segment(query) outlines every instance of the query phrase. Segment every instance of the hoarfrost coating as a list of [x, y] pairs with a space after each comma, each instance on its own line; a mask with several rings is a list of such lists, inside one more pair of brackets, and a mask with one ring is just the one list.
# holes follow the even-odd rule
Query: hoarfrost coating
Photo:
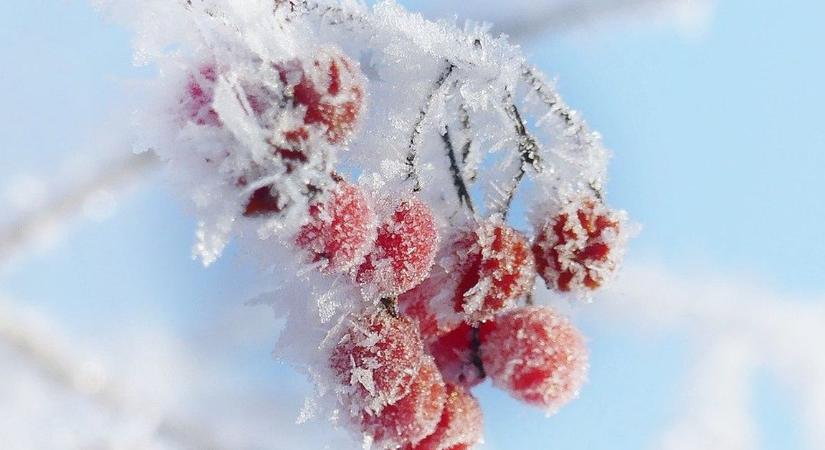
[[[516, 204], [524, 204], [537, 227], [588, 197], [603, 206], [608, 155], [599, 138], [506, 37], [489, 35], [487, 26], [427, 20], [388, 0], [371, 7], [353, 0], [331, 1], [150, 0], [138, 3], [114, 0], [98, 2], [103, 9], [135, 30], [135, 61], [157, 68], [157, 77], [145, 83], [146, 96], [135, 115], [137, 151], [154, 151], [165, 163], [171, 179], [190, 201], [199, 222], [194, 253], [207, 265], [219, 258], [231, 238], [261, 263], [270, 280], [257, 300], [268, 302], [287, 321], [274, 355], [305, 371], [315, 383], [317, 398], [309, 399], [301, 418], [317, 415], [348, 420], [361, 414], [374, 415], [406, 398], [397, 383], [418, 378], [418, 366], [429, 360], [420, 338], [430, 342], [438, 336], [421, 336], [417, 321], [400, 333], [417, 347], [409, 352], [404, 377], [386, 377], [384, 332], [401, 326], [396, 298], [423, 282], [437, 291], [442, 283], [428, 281], [434, 261], [457, 229], [484, 229], [490, 219], [500, 226], [479, 235], [479, 263], [466, 274], [474, 283], [448, 283], [452, 297], [468, 300], [453, 312], [429, 311], [436, 317], [450, 319], [451, 327], [493, 321], [525, 299], [529, 304], [536, 275], [529, 233], [518, 234], [507, 225]], [[599, 273], [599, 285], [618, 265], [621, 248], [611, 248], [609, 264], [597, 267], [583, 257], [581, 273]], [[597, 244], [620, 247], [626, 243], [624, 222], [616, 222]], [[378, 431], [364, 437], [366, 445], [382, 446]], [[440, 376], [424, 378], [437, 392], [444, 383]], [[472, 418], [479, 431], [466, 445], [480, 441], [480, 414]], [[444, 422], [449, 401], [438, 403]], [[353, 395], [378, 396], [353, 403]], [[370, 339], [355, 339], [365, 328]], [[403, 422], [394, 429], [411, 430]], [[359, 419], [362, 426], [375, 420]]]

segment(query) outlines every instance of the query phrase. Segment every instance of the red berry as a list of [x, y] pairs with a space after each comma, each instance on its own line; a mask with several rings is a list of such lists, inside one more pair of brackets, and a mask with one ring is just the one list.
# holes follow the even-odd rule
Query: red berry
[[361, 428], [366, 435], [371, 436], [376, 447], [382, 449], [395, 449], [405, 444], [418, 442], [433, 432], [441, 417], [446, 397], [446, 389], [438, 370], [431, 357], [425, 355], [417, 375], [411, 384], [409, 394], [392, 404], [387, 405], [377, 414], [363, 413], [361, 421]]
[[[447, 272], [437, 261], [431, 269], [430, 276], [414, 288], [398, 296], [398, 307], [402, 314], [413, 319], [417, 324], [423, 340], [428, 344], [454, 329], [464, 322], [463, 315], [455, 312], [452, 306], [454, 295], [458, 282], [458, 277], [455, 272], [451, 273]], [[436, 261], [443, 260], [438, 255]]]
[[577, 396], [586, 376], [588, 365], [587, 351], [583, 336], [568, 320], [547, 307], [529, 306], [502, 313], [493, 320], [482, 325], [480, 329], [481, 348], [480, 353], [484, 368], [495, 384], [526, 403], [541, 407], [552, 413]]
[[410, 392], [410, 385], [417, 374], [423, 358], [423, 345], [414, 324], [409, 319], [393, 317], [383, 309], [377, 309], [352, 319], [332, 353], [330, 360], [330, 366], [345, 386], [350, 386], [349, 397], [357, 410], [377, 413], [387, 405], [395, 403]]
[[362, 109], [364, 93], [364, 78], [356, 64], [337, 50], [326, 49], [319, 52], [307, 70], [302, 61], [296, 59], [275, 65], [281, 81], [287, 86], [287, 92], [291, 92], [293, 106], [306, 108], [303, 120], [306, 125], [323, 125], [327, 140], [334, 144], [341, 144], [354, 130]]
[[535, 276], [534, 263], [527, 239], [523, 235], [504, 224], [499, 216], [495, 216], [480, 224], [473, 232], [469, 232], [457, 241], [453, 248], [460, 260], [457, 270], [462, 274], [454, 298], [454, 311], [465, 313], [465, 319], [472, 324], [491, 319], [497, 312], [514, 306], [519, 297], [527, 293], [532, 287]]
[[325, 272], [343, 271], [348, 269], [363, 257], [372, 236], [373, 214], [364, 192], [358, 187], [341, 180], [325, 202], [312, 204], [309, 209], [309, 222], [302, 227], [296, 238], [296, 244], [309, 254], [311, 262], [322, 262], [321, 270]]
[[366, 257], [356, 274], [357, 282], [368, 285], [378, 296], [385, 297], [398, 295], [414, 287], [427, 277], [433, 262], [438, 243], [438, 235], [435, 220], [429, 207], [419, 199], [413, 197], [401, 202], [394, 212], [384, 219], [379, 227], [373, 250]]
[[447, 399], [439, 422], [432, 434], [417, 444], [405, 446], [403, 450], [458, 450], [469, 449], [481, 442], [483, 431], [482, 412], [477, 400], [463, 388], [447, 384]]
[[428, 346], [430, 353], [434, 358], [445, 382], [462, 386], [468, 388], [472, 387], [483, 381], [485, 375], [478, 352], [480, 343], [478, 334], [478, 330], [463, 322], [455, 329], [441, 336]]
[[549, 288], [564, 292], [571, 291], [581, 293], [598, 288], [614, 273], [621, 260], [621, 246], [623, 217], [622, 213], [610, 210], [599, 201], [592, 198], [588, 198], [579, 203], [571, 203], [563, 207], [561, 211], [538, 228], [538, 233], [532, 247], [536, 262], [537, 271]]
[[188, 118], [198, 125], [206, 125], [216, 127], [222, 126], [220, 118], [212, 106], [215, 84], [217, 80], [217, 70], [215, 66], [207, 64], [201, 67], [196, 74], [190, 75], [187, 85], [186, 94], [182, 102], [186, 111]]

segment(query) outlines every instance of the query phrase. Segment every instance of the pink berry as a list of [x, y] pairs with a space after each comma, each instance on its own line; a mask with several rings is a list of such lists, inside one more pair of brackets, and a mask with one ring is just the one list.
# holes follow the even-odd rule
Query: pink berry
[[302, 61], [296, 59], [276, 64], [280, 79], [287, 87], [287, 92], [291, 91], [292, 105], [307, 108], [302, 121], [309, 126], [324, 126], [326, 139], [332, 144], [340, 144], [353, 132], [363, 107], [364, 87], [364, 78], [356, 64], [340, 52], [330, 49], [326, 49], [319, 52], [307, 70]]
[[380, 412], [382, 408], [399, 400], [410, 393], [410, 385], [417, 374], [423, 358], [423, 345], [414, 324], [409, 319], [393, 317], [383, 309], [379, 308], [352, 319], [331, 354], [330, 365], [345, 386], [351, 386], [349, 398], [358, 409], [374, 413]]
[[523, 235], [504, 224], [498, 215], [483, 222], [473, 231], [466, 234], [455, 243], [454, 250], [459, 257], [460, 262], [457, 269], [462, 275], [455, 294], [454, 305], [455, 311], [464, 313], [467, 321], [471, 323], [477, 323], [491, 319], [498, 312], [514, 306], [519, 297], [527, 293], [532, 287], [535, 276], [534, 262], [527, 239]]
[[481, 346], [480, 353], [484, 368], [495, 384], [509, 392], [512, 396], [525, 402], [542, 408], [552, 413], [577, 396], [586, 376], [588, 365], [587, 351], [583, 336], [567, 319], [557, 314], [549, 307], [529, 306], [515, 309], [501, 314], [492, 321], [482, 324], [480, 331]]
[[428, 350], [435, 360], [445, 382], [469, 388], [479, 384], [486, 377], [479, 354], [479, 343], [478, 330], [462, 322], [457, 328], [441, 336], [428, 346]]
[[321, 270], [325, 272], [337, 272], [347, 270], [363, 257], [372, 238], [373, 214], [365, 194], [361, 188], [341, 180], [325, 202], [311, 205], [309, 211], [309, 222], [302, 227], [296, 238], [296, 244], [307, 252], [311, 262], [322, 263]]
[[201, 66], [197, 73], [190, 75], [186, 89], [186, 94], [182, 100], [188, 119], [199, 125], [205, 125], [214, 127], [218, 127], [222, 126], [220, 118], [212, 106], [215, 84], [217, 80], [217, 69], [214, 65], [209, 64]]
[[366, 412], [362, 414], [361, 425], [362, 431], [367, 435], [372, 437], [376, 448], [387, 449], [395, 449], [405, 444], [412, 443], [417, 443], [432, 433], [441, 417], [446, 397], [446, 389], [438, 370], [431, 357], [425, 356], [416, 377], [412, 382], [409, 394], [392, 404], [387, 405], [377, 415]]
[[572, 291], [581, 293], [598, 288], [614, 273], [621, 260], [621, 246], [623, 217], [621, 213], [607, 209], [599, 200], [588, 198], [578, 203], [569, 203], [561, 211], [538, 228], [538, 233], [532, 247], [536, 262], [537, 271], [549, 288], [564, 292]]
[[476, 399], [463, 388], [447, 384], [447, 399], [439, 422], [434, 432], [417, 444], [405, 446], [403, 450], [464, 450], [469, 449], [481, 442], [483, 433], [483, 425], [481, 408]]
[[396, 296], [414, 287], [427, 277], [433, 262], [438, 243], [438, 234], [434, 217], [429, 207], [419, 199], [412, 197], [401, 202], [394, 212], [384, 219], [379, 227], [373, 250], [366, 257], [356, 274], [356, 282], [369, 285], [369, 289], [382, 297]]

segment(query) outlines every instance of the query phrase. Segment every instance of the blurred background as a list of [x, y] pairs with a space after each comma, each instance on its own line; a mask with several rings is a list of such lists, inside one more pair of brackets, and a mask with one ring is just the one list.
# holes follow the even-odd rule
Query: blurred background
[[[610, 204], [626, 209], [644, 229], [632, 243], [624, 272], [609, 290], [571, 313], [590, 340], [592, 370], [581, 398], [550, 419], [484, 384], [477, 392], [485, 412], [486, 449], [736, 450], [757, 449], [825, 449], [825, 252], [822, 171], [825, 166], [825, 129], [820, 122], [825, 99], [823, 55], [825, 3], [817, 0], [513, 0], [507, 1], [408, 0], [401, 3], [428, 16], [493, 21], [493, 31], [510, 34], [540, 67], [556, 78], [567, 103], [580, 110], [614, 152], [608, 188]], [[0, 295], [0, 446], [7, 449], [351, 449], [354, 445], [323, 423], [295, 424], [310, 387], [298, 374], [269, 357], [280, 327], [266, 307], [246, 306], [237, 292], [253, 292], [254, 267], [231, 253], [206, 270], [190, 257], [195, 221], [163, 180], [151, 159], [132, 157], [126, 134], [131, 84], [152, 74], [132, 64], [129, 33], [103, 20], [90, 3], [77, 0], [5, 0], [0, 16]]]

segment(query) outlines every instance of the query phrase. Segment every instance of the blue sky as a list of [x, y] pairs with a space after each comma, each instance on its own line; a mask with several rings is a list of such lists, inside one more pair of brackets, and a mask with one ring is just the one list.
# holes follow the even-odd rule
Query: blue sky
[[[791, 294], [825, 292], [825, 242], [822, 224], [825, 218], [821, 173], [825, 165], [825, 127], [821, 122], [825, 93], [825, 62], [823, 58], [825, 3], [815, 0], [758, 2], [731, 0], [720, 2], [704, 35], [688, 38], [673, 29], [613, 26], [601, 33], [546, 37], [525, 45], [527, 53], [550, 74], [558, 76], [560, 90], [569, 103], [581, 111], [614, 152], [609, 189], [610, 202], [627, 209], [644, 228], [632, 246], [631, 260], [655, 260], [677, 271], [695, 267], [732, 276], [742, 276]], [[105, 222], [80, 224], [60, 245], [0, 274], [1, 290], [53, 314], [83, 340], [93, 341], [95, 336], [141, 320], [160, 322], [193, 335], [205, 332], [200, 321], [242, 300], [230, 296], [251, 277], [250, 269], [227, 257], [207, 271], [189, 258], [194, 223], [171, 193], [156, 181], [121, 203], [114, 217]], [[88, 155], [102, 142], [100, 127], [117, 127], [116, 119], [124, 116], [129, 79], [146, 76], [146, 70], [132, 67], [128, 33], [102, 20], [84, 1], [8, 0], [0, 17], [0, 122], [0, 180], [10, 180], [25, 173], [48, 177], [75, 154]], [[487, 413], [488, 440], [495, 449], [533, 448], [634, 450], [644, 448], [678, 408], [677, 388], [689, 365], [690, 343], [676, 333], [655, 339], [623, 330], [599, 328], [584, 323], [593, 345], [593, 374], [581, 399], [550, 420], [519, 405], [485, 385], [479, 392]], [[801, 449], [791, 406], [768, 377], [759, 380], [756, 407], [763, 449]], [[288, 371], [269, 362], [267, 343], [242, 355], [247, 378], [291, 379]]]

